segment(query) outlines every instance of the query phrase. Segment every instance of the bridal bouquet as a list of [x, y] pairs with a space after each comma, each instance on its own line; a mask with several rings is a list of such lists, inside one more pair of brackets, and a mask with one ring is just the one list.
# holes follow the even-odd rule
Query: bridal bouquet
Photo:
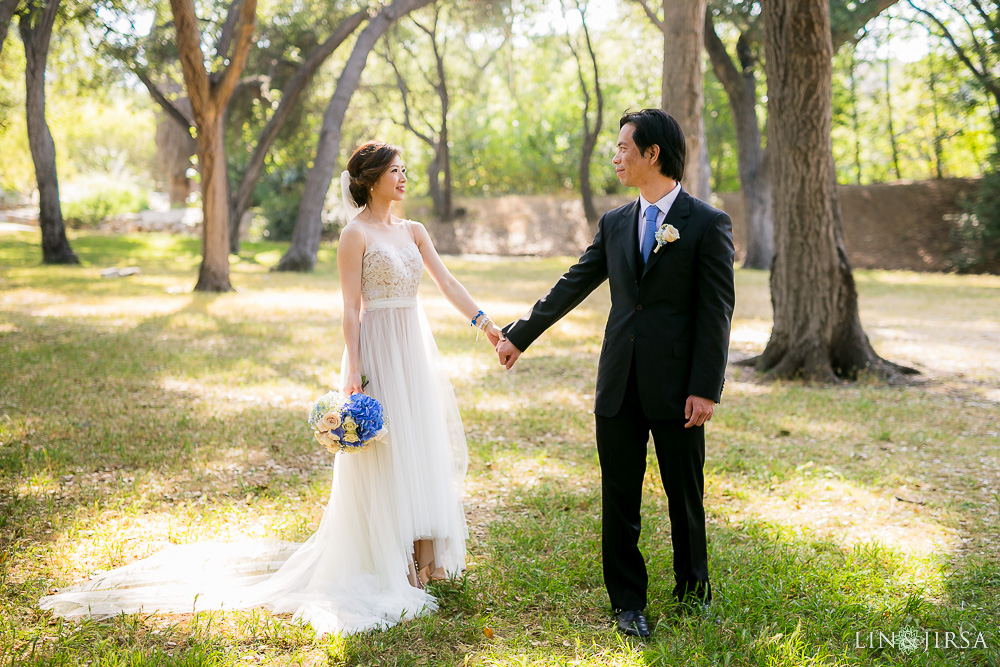
[[349, 452], [362, 452], [373, 443], [382, 439], [386, 432], [382, 406], [376, 399], [361, 393], [345, 396], [341, 392], [331, 391], [318, 399], [311, 408], [308, 421], [314, 432], [317, 441], [333, 454], [338, 451]]

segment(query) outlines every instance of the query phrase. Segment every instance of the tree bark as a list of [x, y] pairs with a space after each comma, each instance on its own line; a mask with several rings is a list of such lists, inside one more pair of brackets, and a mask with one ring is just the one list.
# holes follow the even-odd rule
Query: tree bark
[[702, 162], [702, 146], [705, 141], [704, 121], [702, 116], [704, 101], [702, 82], [701, 53], [704, 40], [704, 24], [707, 0], [662, 0], [663, 18], [659, 17], [649, 4], [650, 0], [637, 0], [649, 18], [663, 35], [663, 54], [661, 88], [661, 107], [677, 119], [685, 135], [687, 149], [685, 174], [682, 183], [686, 190], [701, 199], [707, 199], [710, 193], [710, 184], [703, 183]]
[[578, 49], [573, 45], [572, 37], [568, 36], [570, 48], [576, 60], [579, 81], [584, 99], [582, 116], [584, 135], [579, 166], [579, 184], [585, 216], [589, 224], [595, 228], [600, 216], [594, 203], [591, 181], [591, 163], [603, 122], [604, 99], [601, 87], [598, 63], [587, 23], [585, 6], [581, 5], [580, 0], [576, 0], [576, 8], [580, 15], [582, 28], [594, 79], [594, 92], [596, 111], [593, 122], [591, 123], [591, 97], [585, 75], [582, 61]]
[[326, 196], [332, 181], [340, 146], [342, 123], [351, 99], [358, 85], [369, 54], [377, 41], [397, 18], [423, 6], [430, 4], [432, 0], [393, 0], [392, 4], [383, 8], [361, 32], [339, 78], [333, 95], [324, 114], [317, 151], [313, 166], [310, 170], [294, 228], [290, 247], [272, 270], [287, 271], [311, 271], [315, 264], [322, 233], [322, 211]]
[[256, 21], [256, 0], [237, 0], [239, 4], [236, 33], [232, 41], [228, 66], [220, 72], [210, 74], [206, 71], [199, 27], [193, 0], [170, 0], [177, 36], [177, 48], [196, 128], [203, 208], [202, 247], [203, 256], [195, 291], [230, 291], [229, 265], [228, 185], [224, 141], [224, 125], [225, 109], [245, 66]]
[[798, 377], [821, 381], [856, 378], [862, 370], [887, 378], [905, 370], [876, 356], [861, 326], [857, 306], [857, 294], [842, 237], [832, 149], [832, 48], [828, 0], [764, 0], [761, 7], [764, 26], [769, 107], [768, 136], [773, 185], [776, 256], [770, 273], [774, 324], [765, 352], [756, 360], [756, 367], [774, 377]]
[[368, 17], [364, 11], [359, 11], [344, 20], [330, 36], [309, 54], [282, 91], [281, 100], [277, 109], [261, 131], [246, 169], [230, 201], [228, 217], [229, 221], [231, 250], [238, 250], [239, 234], [239, 223], [250, 206], [256, 186], [263, 173], [266, 157], [271, 147], [293, 111], [301, 95], [309, 85], [318, 69], [359, 26]]
[[32, 0], [27, 3], [20, 16], [18, 24], [25, 51], [26, 123], [30, 149], [39, 193], [39, 223], [42, 240], [43, 262], [47, 264], [78, 264], [79, 260], [70, 247], [61, 210], [55, 145], [46, 118], [45, 77], [46, 63], [54, 22], [60, 4], [59, 0], [52, 0], [42, 9]]
[[717, 34], [711, 14], [706, 11], [705, 24], [705, 45], [716, 76], [725, 90], [730, 106], [737, 138], [738, 171], [747, 219], [747, 240], [743, 268], [769, 269], [774, 254], [773, 223], [771, 204], [771, 185], [756, 111], [757, 105], [755, 59], [747, 41], [742, 34], [736, 45], [739, 67], [734, 63]]
[[20, 0], [0, 0], [0, 54], [2, 54], [4, 43], [17, 8], [19, 4]]

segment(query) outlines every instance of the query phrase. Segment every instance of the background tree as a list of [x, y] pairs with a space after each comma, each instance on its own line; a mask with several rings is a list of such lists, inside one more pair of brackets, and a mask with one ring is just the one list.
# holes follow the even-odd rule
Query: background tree
[[[763, 145], [757, 112], [758, 102], [756, 87], [758, 52], [762, 35], [757, 0], [714, 2], [705, 17], [705, 45], [715, 74], [728, 96], [737, 137], [737, 159], [747, 223], [747, 242], [744, 268], [769, 268], [774, 253], [771, 184], [766, 151]], [[831, 4], [831, 36], [834, 52], [851, 39], [873, 18], [899, 0], [863, 0], [857, 3], [834, 0]], [[739, 35], [735, 44], [736, 60], [731, 57], [719, 34], [716, 23], [719, 18], [738, 29]]]
[[[584, 59], [580, 53], [581, 47], [574, 44], [574, 39], [571, 33], [567, 35], [569, 47], [573, 54], [576, 65], [581, 93], [583, 97], [583, 107], [581, 113], [583, 136], [579, 166], [578, 183], [586, 219], [594, 227], [601, 217], [594, 204], [591, 180], [591, 163], [603, 123], [604, 101], [597, 58], [587, 22], [587, 3], [575, 0], [575, 7], [580, 17], [583, 45], [586, 49], [587, 68], [592, 72], [593, 82], [593, 98], [585, 72]], [[563, 16], [567, 15], [566, 6], [563, 4]]]
[[842, 237], [832, 149], [832, 55], [829, 0], [763, 0], [762, 5], [768, 89], [768, 136], [773, 184], [776, 252], [770, 279], [774, 322], [771, 335], [763, 354], [754, 361], [758, 369], [774, 377], [796, 377], [822, 381], [857, 377], [863, 370], [890, 377], [906, 369], [881, 359], [872, 348], [859, 320], [856, 288]]
[[201, 43], [201, 35], [193, 0], [170, 0], [177, 37], [177, 46], [187, 92], [195, 122], [203, 207], [202, 248], [203, 256], [195, 291], [227, 291], [231, 289], [229, 277], [229, 255], [228, 192], [226, 174], [224, 117], [226, 107], [245, 65], [256, 20], [256, 0], [235, 0], [229, 12], [235, 26], [232, 40], [220, 39], [219, 60], [229, 63], [224, 69], [210, 73], [206, 68]]
[[[449, 117], [451, 102], [449, 91], [449, 77], [446, 69], [447, 51], [447, 32], [442, 29], [442, 8], [440, 2], [435, 2], [428, 21], [423, 21], [411, 16], [411, 22], [429, 41], [432, 58], [431, 67], [423, 66], [411, 40], [399, 39], [389, 43], [388, 37], [384, 57], [393, 72], [402, 105], [402, 120], [398, 122], [428, 147], [432, 155], [426, 170], [428, 189], [435, 215], [441, 221], [450, 221], [454, 217], [452, 168], [449, 144]], [[393, 43], [397, 49], [405, 52], [405, 60], [418, 65], [419, 74], [435, 99], [437, 112], [433, 119], [419, 107], [411, 85], [407, 83], [417, 77], [411, 71], [405, 76], [398, 58], [394, 53]]]
[[54, 24], [59, 11], [60, 0], [49, 0], [47, 4], [40, 5], [34, 0], [27, 0], [20, 9], [18, 21], [20, 35], [24, 45], [26, 62], [25, 77], [27, 131], [39, 196], [39, 222], [42, 240], [43, 262], [50, 264], [78, 264], [79, 260], [72, 250], [67, 238], [60, 200], [55, 145], [46, 117], [45, 70]]
[[706, 200], [710, 197], [710, 184], [701, 166], [706, 159], [704, 123], [702, 113], [704, 102], [702, 75], [702, 56], [707, 0], [662, 0], [661, 8], [662, 16], [654, 10], [650, 0], [636, 0], [663, 36], [663, 53], [661, 87], [661, 107], [676, 118], [684, 132], [687, 145], [687, 163], [683, 183], [684, 187], [697, 197]]
[[337, 82], [336, 87], [324, 114], [317, 152], [308, 176], [289, 248], [273, 270], [311, 271], [314, 266], [322, 234], [322, 215], [323, 207], [334, 173], [340, 146], [341, 130], [346, 112], [359, 83], [369, 55], [378, 40], [397, 19], [416, 9], [430, 4], [431, 0], [394, 0], [391, 4], [383, 7], [361, 32]]

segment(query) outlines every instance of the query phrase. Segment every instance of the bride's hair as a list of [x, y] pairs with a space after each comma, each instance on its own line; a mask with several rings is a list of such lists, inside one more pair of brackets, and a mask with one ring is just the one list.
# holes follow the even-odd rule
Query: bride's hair
[[350, 176], [350, 195], [358, 207], [363, 207], [369, 204], [371, 199], [370, 190], [388, 169], [395, 157], [401, 154], [401, 148], [379, 141], [367, 141], [355, 149], [348, 162], [347, 169]]

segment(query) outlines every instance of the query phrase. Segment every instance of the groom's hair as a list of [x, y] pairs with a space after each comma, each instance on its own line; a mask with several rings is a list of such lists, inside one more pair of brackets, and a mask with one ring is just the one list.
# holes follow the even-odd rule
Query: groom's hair
[[662, 174], [676, 181], [681, 181], [684, 173], [686, 154], [686, 142], [679, 124], [673, 116], [661, 109], [648, 108], [637, 111], [627, 111], [620, 117], [620, 129], [626, 124], [631, 124], [635, 127], [632, 139], [643, 156], [654, 144], [660, 148], [658, 162]]

